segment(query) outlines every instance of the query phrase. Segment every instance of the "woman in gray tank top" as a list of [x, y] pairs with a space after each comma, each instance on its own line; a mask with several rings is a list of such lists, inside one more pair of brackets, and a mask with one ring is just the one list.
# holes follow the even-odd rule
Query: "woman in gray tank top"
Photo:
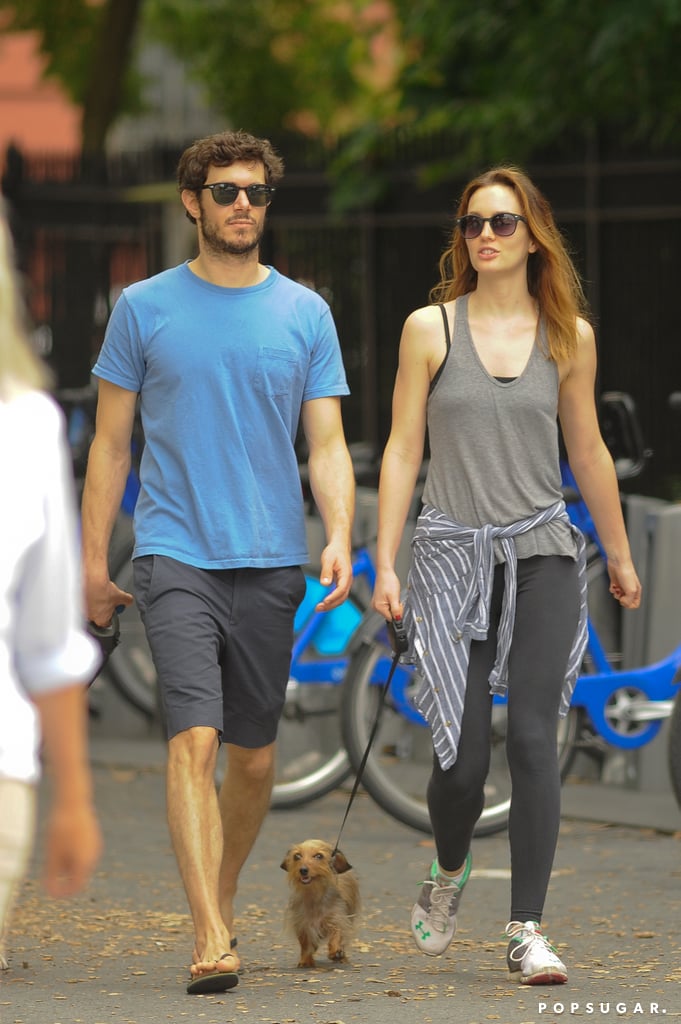
[[[596, 351], [581, 286], [545, 198], [522, 171], [496, 167], [468, 183], [460, 203], [453, 237], [440, 262], [441, 281], [431, 294], [433, 304], [411, 313], [403, 328], [393, 403], [393, 422], [381, 469], [375, 608], [387, 618], [405, 616], [412, 654], [425, 680], [416, 701], [432, 729], [434, 756], [427, 796], [437, 854], [411, 913], [411, 931], [418, 948], [428, 955], [442, 955], [453, 939], [460, 900], [471, 869], [471, 835], [484, 803], [484, 785], [489, 765], [492, 694], [508, 690], [508, 759], [513, 786], [509, 823], [511, 886], [507, 963], [511, 978], [525, 984], [565, 983], [567, 969], [540, 929], [557, 841], [560, 815], [560, 784], [556, 738], [557, 715], [566, 713], [586, 640], [586, 593], [582, 537], [571, 525], [562, 500], [558, 448], [558, 419], [574, 476], [587, 503], [607, 553], [611, 594], [627, 609], [640, 605], [640, 584], [631, 560], [613, 462], [600, 434], [594, 398]], [[423, 454], [427, 428], [431, 454], [404, 605], [394, 565]]]

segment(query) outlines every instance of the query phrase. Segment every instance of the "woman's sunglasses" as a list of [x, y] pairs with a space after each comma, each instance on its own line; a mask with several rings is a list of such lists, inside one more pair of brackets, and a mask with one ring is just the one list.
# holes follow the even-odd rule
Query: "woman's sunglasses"
[[219, 182], [202, 186], [201, 188], [210, 190], [214, 200], [219, 206], [232, 206], [242, 190], [246, 193], [249, 203], [255, 207], [263, 207], [268, 206], [276, 190], [274, 186], [258, 183], [242, 186], [227, 182]]
[[489, 223], [494, 234], [501, 237], [508, 237], [514, 234], [519, 221], [528, 224], [524, 216], [512, 213], [498, 213], [490, 217], [484, 218], [477, 215], [467, 215], [457, 219], [456, 223], [465, 239], [474, 239], [480, 235], [486, 222]]

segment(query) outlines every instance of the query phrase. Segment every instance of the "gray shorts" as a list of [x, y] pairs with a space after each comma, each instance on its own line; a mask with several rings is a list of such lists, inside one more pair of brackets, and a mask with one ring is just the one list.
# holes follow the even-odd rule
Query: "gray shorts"
[[209, 570], [191, 566], [159, 554], [136, 558], [133, 563], [136, 598], [156, 669], [169, 740], [179, 732], [195, 726], [215, 727], [222, 741], [248, 748], [264, 747], [275, 740], [289, 676], [295, 613], [305, 593], [305, 578], [299, 566], [262, 569], [249, 568]]

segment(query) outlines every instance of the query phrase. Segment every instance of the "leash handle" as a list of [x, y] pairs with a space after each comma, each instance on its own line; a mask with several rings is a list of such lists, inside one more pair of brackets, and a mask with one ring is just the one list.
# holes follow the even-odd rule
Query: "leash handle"
[[334, 849], [334, 853], [338, 851], [341, 835], [344, 827], [352, 804], [360, 784], [370, 751], [377, 732], [386, 696], [401, 656], [408, 648], [408, 639], [401, 619], [394, 618], [387, 622], [390, 639], [394, 654], [387, 678], [381, 689], [375, 718], [361, 762], [357, 770], [353, 786], [339, 831]]

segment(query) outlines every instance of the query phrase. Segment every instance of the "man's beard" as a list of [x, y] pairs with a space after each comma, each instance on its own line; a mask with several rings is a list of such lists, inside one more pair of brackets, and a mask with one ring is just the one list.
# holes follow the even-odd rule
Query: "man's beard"
[[235, 241], [228, 241], [219, 235], [219, 229], [208, 222], [207, 218], [201, 209], [200, 218], [200, 223], [203, 242], [205, 247], [211, 254], [216, 256], [228, 254], [235, 256], [249, 256], [254, 250], [258, 250], [264, 230], [264, 222], [261, 223], [254, 236]]

